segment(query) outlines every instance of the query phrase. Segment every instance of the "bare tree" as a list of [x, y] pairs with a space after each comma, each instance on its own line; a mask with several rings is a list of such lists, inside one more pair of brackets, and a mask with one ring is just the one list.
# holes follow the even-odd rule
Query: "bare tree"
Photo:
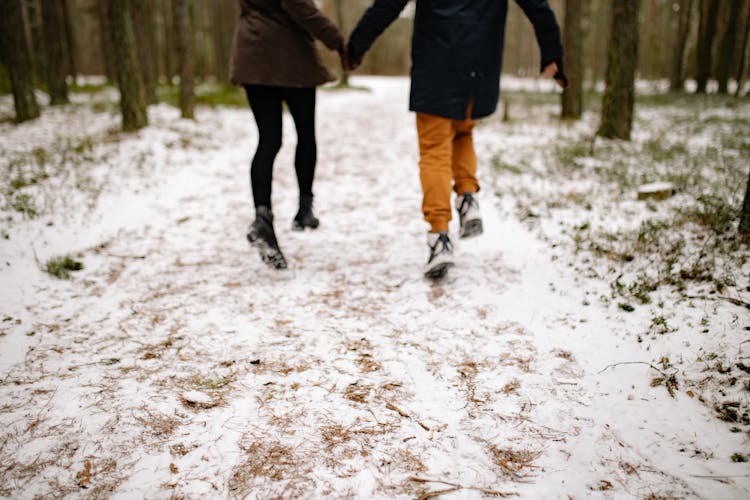
[[44, 42], [45, 51], [47, 84], [50, 97], [50, 105], [57, 105], [69, 103], [67, 80], [67, 72], [66, 55], [67, 49], [66, 45], [64, 9], [63, 0], [42, 0], [42, 11]]
[[72, 16], [70, 6], [70, 0], [62, 0], [64, 21], [65, 37], [66, 41], [65, 43], [66, 51], [65, 55], [66, 59], [67, 73], [72, 79], [74, 85], [76, 82], [78, 70], [77, 69], [77, 60], [76, 56], [77, 48], [73, 28]]
[[25, 29], [25, 25], [21, 0], [1, 0], [0, 5], [0, 50], [3, 62], [9, 73], [14, 101], [16, 119], [18, 123], [36, 118], [41, 114], [34, 93], [34, 83], [33, 66]]
[[[336, 17], [336, 21], [338, 28], [342, 33], [346, 32], [345, 28], [344, 11], [343, 0], [333, 0], [333, 5], [335, 12]], [[342, 87], [349, 87], [349, 73], [342, 69], [341, 73], [341, 77], [338, 85]]]
[[619, 0], [612, 5], [611, 33], [608, 49], [606, 88], [603, 99], [601, 120], [598, 135], [609, 138], [630, 139], [634, 112], [635, 88], [635, 76], [638, 58], [639, 24], [639, 18], [640, 0]]
[[156, 46], [155, 33], [154, 2], [150, 0], [131, 0], [131, 7], [130, 11], [133, 24], [134, 34], [139, 64], [138, 65], [143, 79], [146, 102], [152, 104], [157, 102], [156, 88], [157, 82], [157, 64], [158, 52]]
[[718, 47], [716, 65], [716, 76], [718, 84], [718, 94], [728, 94], [728, 83], [734, 66], [737, 35], [742, 20], [741, 16], [742, 12], [742, 0], [729, 0], [725, 5], [724, 22], [722, 23], [724, 27]]
[[562, 93], [562, 118], [577, 119], [581, 117], [583, 110], [584, 52], [584, 30], [583, 26], [588, 0], [566, 0], [565, 6], [564, 37], [565, 54], [564, 59], [564, 66], [570, 83]]
[[101, 56], [107, 79], [110, 82], [116, 82], [117, 77], [114, 62], [115, 57], [113, 53], [112, 43], [110, 34], [111, 30], [109, 25], [108, 10], [109, 0], [97, 0], [96, 6], [100, 32]]
[[681, 0], [678, 4], [678, 30], [673, 47], [672, 66], [672, 72], [670, 82], [670, 90], [676, 92], [680, 92], [684, 90], [684, 82], [685, 78], [684, 71], [684, 67], [685, 49], [690, 30], [694, 0]]
[[130, 0], [108, 0], [108, 20], [111, 44], [114, 56], [114, 65], [121, 96], [120, 102], [123, 130], [130, 131], [139, 129], [148, 125], [148, 120], [144, 89], [141, 74], [138, 69], [133, 31], [130, 14]]
[[712, 67], [714, 39], [716, 35], [719, 6], [718, 0], [700, 0], [700, 7], [699, 31], [697, 44], [696, 77], [697, 88], [695, 93], [705, 93], [708, 81], [711, 75]]
[[190, 0], [173, 0], [173, 14], [180, 78], [180, 94], [179, 103], [182, 118], [194, 119], [194, 78], [193, 59], [192, 34], [190, 19]]
[[750, 2], [747, 2], [744, 11], [744, 32], [739, 53], [739, 66], [737, 70], [737, 88], [735, 94], [738, 98], [744, 85], [747, 55], [748, 40], [750, 37]]

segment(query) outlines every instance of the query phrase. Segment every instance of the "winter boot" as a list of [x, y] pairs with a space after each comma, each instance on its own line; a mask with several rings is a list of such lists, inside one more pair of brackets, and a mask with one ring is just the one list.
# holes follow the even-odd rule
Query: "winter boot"
[[483, 226], [478, 204], [472, 193], [467, 192], [457, 197], [456, 202], [456, 209], [458, 212], [460, 225], [459, 234], [459, 238], [468, 238], [479, 235], [483, 233]]
[[297, 231], [302, 231], [306, 228], [316, 229], [319, 225], [319, 220], [313, 214], [312, 210], [313, 196], [311, 195], [300, 196], [299, 205], [299, 209], [293, 221], [292, 230]]
[[275, 269], [287, 269], [287, 263], [279, 247], [273, 227], [273, 215], [270, 209], [265, 206], [258, 206], [256, 209], [256, 219], [250, 226], [247, 233], [247, 239], [258, 251], [263, 262]]
[[453, 255], [453, 245], [449, 237], [447, 232], [434, 233], [430, 232], [427, 235], [427, 241], [430, 252], [428, 261], [424, 269], [424, 276], [431, 279], [439, 279], [445, 276], [449, 268], [454, 266]]

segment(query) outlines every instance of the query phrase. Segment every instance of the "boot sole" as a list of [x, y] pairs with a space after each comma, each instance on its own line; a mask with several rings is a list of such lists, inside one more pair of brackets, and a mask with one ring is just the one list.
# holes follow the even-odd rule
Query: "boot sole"
[[256, 234], [252, 233], [247, 233], [246, 237], [249, 242], [258, 252], [263, 262], [270, 267], [277, 270], [282, 270], [287, 269], [287, 263], [285, 258], [279, 250], [273, 248]]
[[455, 266], [455, 264], [451, 262], [443, 262], [435, 265], [424, 272], [424, 276], [429, 279], [434, 280], [438, 280], [444, 278], [447, 274], [449, 269]]
[[319, 226], [319, 224], [315, 225], [309, 225], [301, 224], [296, 221], [293, 221], [292, 228], [290, 228], [294, 231], [298, 232], [302, 232], [307, 228], [311, 229], [312, 230], [316, 230]]
[[463, 239], [474, 237], [483, 234], [483, 225], [481, 219], [475, 219], [466, 222], [460, 231], [459, 237]]

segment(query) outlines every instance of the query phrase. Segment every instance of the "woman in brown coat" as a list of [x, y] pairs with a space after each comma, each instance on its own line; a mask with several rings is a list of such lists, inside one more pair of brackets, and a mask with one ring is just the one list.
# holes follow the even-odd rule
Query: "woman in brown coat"
[[271, 205], [271, 192], [273, 164], [282, 142], [282, 103], [285, 102], [294, 120], [298, 138], [295, 165], [299, 188], [299, 210], [293, 221], [293, 230], [317, 229], [319, 222], [312, 212], [312, 187], [316, 162], [315, 114], [316, 86], [336, 79], [322, 63], [314, 45], [314, 40], [319, 39], [330, 49], [344, 54], [344, 39], [339, 31], [315, 6], [312, 0], [239, 0], [241, 11], [235, 35], [231, 64], [231, 81], [244, 87], [258, 127], [259, 140], [250, 173], [256, 216], [247, 233], [247, 238], [258, 250], [264, 262], [277, 269], [284, 269], [287, 265], [275, 235]]

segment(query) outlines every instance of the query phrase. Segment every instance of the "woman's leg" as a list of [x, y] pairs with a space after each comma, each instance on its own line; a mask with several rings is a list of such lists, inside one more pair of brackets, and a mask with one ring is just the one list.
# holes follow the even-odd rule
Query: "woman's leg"
[[271, 208], [271, 194], [273, 165], [282, 143], [282, 93], [280, 88], [256, 85], [245, 85], [246, 94], [258, 128], [259, 137], [257, 149], [251, 165], [250, 177], [255, 207], [262, 206]]
[[312, 198], [312, 188], [317, 158], [317, 150], [315, 128], [316, 88], [303, 88], [285, 89], [284, 97], [295, 123], [298, 139], [295, 160], [295, 168], [298, 180], [300, 198], [307, 197]]

